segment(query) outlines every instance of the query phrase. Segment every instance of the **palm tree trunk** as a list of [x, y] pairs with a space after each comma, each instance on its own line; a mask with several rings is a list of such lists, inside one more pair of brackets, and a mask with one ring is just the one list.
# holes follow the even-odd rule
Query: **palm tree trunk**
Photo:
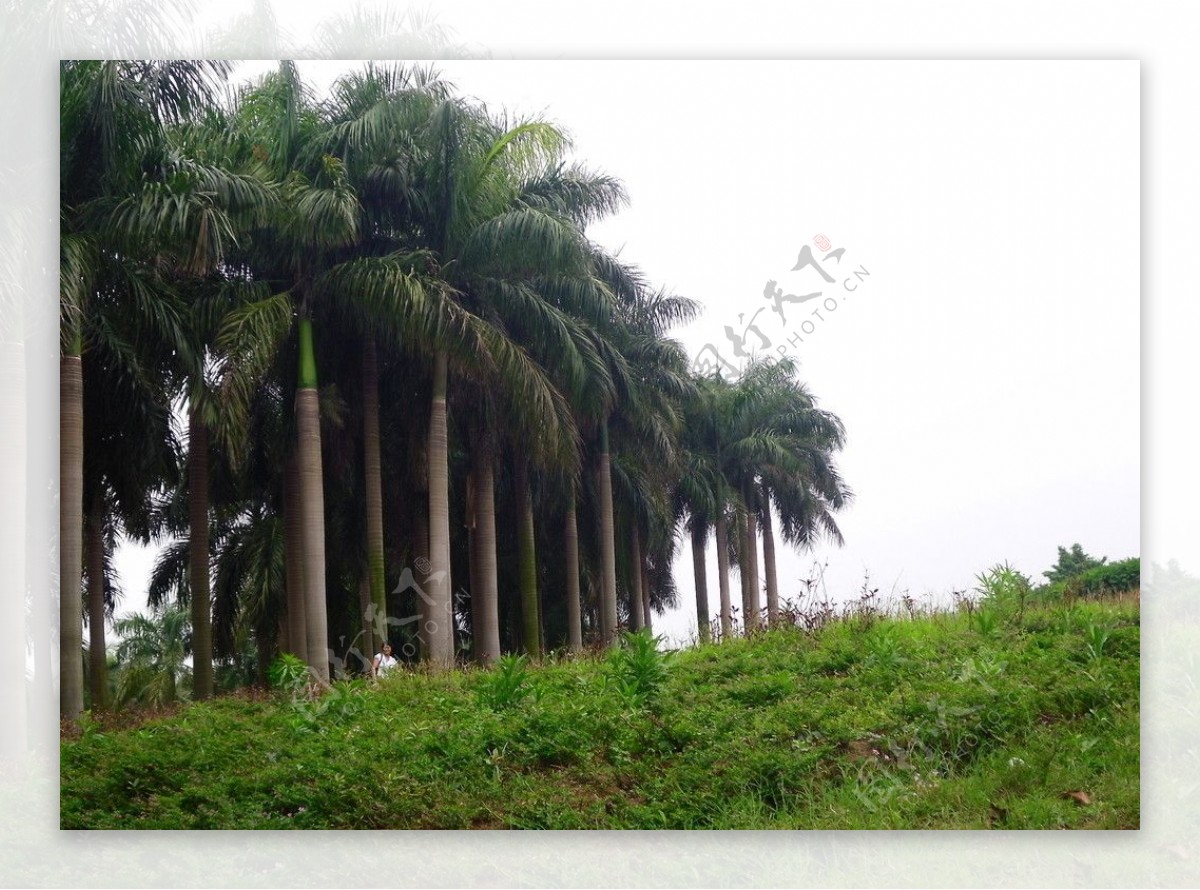
[[642, 561], [640, 531], [635, 522], [633, 532], [631, 545], [630, 590], [630, 629], [635, 632], [639, 631], [644, 625], [644, 617], [645, 611], [643, 599], [642, 580]]
[[612, 644], [617, 634], [617, 614], [614, 515], [610, 456], [608, 448], [608, 431], [606, 421], [600, 428], [600, 447], [596, 466], [601, 552], [601, 599], [599, 605], [600, 632], [602, 645], [606, 647]]
[[564, 545], [566, 567], [568, 634], [568, 649], [573, 653], [580, 653], [583, 647], [582, 640], [580, 589], [580, 574], [575, 496], [572, 488], [565, 518]]
[[366, 516], [370, 603], [373, 607], [373, 614], [366, 612], [367, 622], [382, 631], [386, 626], [386, 593], [379, 418], [379, 375], [375, 339], [368, 336], [365, 344], [362, 373], [365, 486]]
[[370, 579], [364, 575], [359, 582], [359, 601], [361, 630], [362, 634], [358, 650], [365, 656], [365, 664], [361, 665], [364, 671], [368, 671], [375, 652], [382, 646], [377, 647], [374, 638], [374, 625], [372, 619], [374, 612]]
[[519, 512], [518, 543], [522, 638], [526, 653], [533, 658], [541, 657], [541, 640], [538, 610], [538, 593], [533, 502], [528, 473], [523, 461], [519, 458], [516, 465], [515, 481]]
[[[471, 622], [471, 632], [470, 651], [473, 658], [479, 663], [478, 641], [477, 637], [480, 621], [480, 603], [478, 598], [479, 582], [479, 557], [478, 536], [476, 530], [475, 507], [473, 495], [469, 494], [467, 500], [467, 518], [468, 589], [470, 596]], [[474, 471], [468, 473], [467, 483], [469, 491], [474, 491]]]
[[414, 520], [412, 566], [413, 580], [425, 594], [415, 592], [414, 606], [417, 619], [417, 641], [421, 659], [427, 661], [431, 658], [430, 637], [428, 632], [427, 623], [430, 611], [424, 597], [427, 593], [427, 580], [430, 568], [429, 555], [430, 551], [428, 497], [426, 492], [418, 492], [418, 514]]
[[761, 606], [759, 596], [758, 560], [757, 555], [757, 521], [753, 509], [748, 509], [745, 516], [744, 527], [743, 574], [743, 599], [746, 612], [746, 630], [757, 629], [761, 624]]
[[498, 572], [496, 542], [494, 478], [494, 458], [490, 451], [478, 448], [475, 455], [475, 526], [472, 537], [475, 572], [472, 589], [473, 619], [475, 635], [476, 657], [481, 665], [490, 665], [500, 658], [500, 648], [498, 603]]
[[104, 576], [105, 558], [104, 524], [105, 516], [101, 496], [97, 496], [90, 511], [87, 527], [89, 644], [89, 684], [92, 710], [103, 710], [107, 708], [107, 666], [105, 630]]
[[299, 386], [296, 399], [302, 542], [306, 621], [307, 662], [314, 677], [320, 684], [327, 684], [330, 678], [326, 602], [324, 505], [318, 392], [311, 319], [302, 316], [299, 325]]
[[451, 597], [449, 507], [448, 442], [446, 397], [448, 378], [448, 361], [446, 353], [440, 351], [434, 358], [433, 383], [428, 449], [430, 574], [426, 588], [428, 599], [427, 631], [429, 636], [430, 663], [437, 669], [450, 669], [454, 663], [453, 607]]
[[189, 412], [188, 477], [189, 525], [189, 586], [191, 606], [193, 652], [193, 697], [198, 700], [210, 697], [213, 692], [212, 640], [209, 555], [209, 508], [208, 431], [194, 403]]
[[774, 539], [772, 523], [772, 516], [769, 498], [764, 488], [764, 508], [762, 528], [763, 544], [763, 561], [765, 578], [768, 618], [768, 624], [773, 625], [778, 622], [780, 609]]
[[706, 568], [706, 526], [693, 518], [692, 545], [696, 600], [696, 610], [700, 643], [708, 643], [711, 639], [711, 634], [708, 599]]
[[732, 610], [729, 575], [728, 533], [726, 516], [723, 507], [718, 510], [715, 526], [720, 604], [720, 618], [722, 639], [728, 639], [732, 637], [733, 633]]
[[82, 625], [83, 469], [82, 359], [76, 354], [62, 356], [60, 363], [60, 525], [59, 535], [60, 573], [60, 716], [67, 721], [76, 721], [83, 710]]
[[547, 648], [544, 618], [544, 600], [540, 588], [536, 599], [537, 605], [538, 639], [539, 643], [539, 651], [541, 655], [545, 655]]
[[296, 456], [290, 456], [285, 462], [284, 503], [285, 559], [288, 633], [288, 651], [308, 663], [303, 553], [303, 527], [299, 467]]
[[643, 612], [643, 626], [652, 632], [653, 631], [651, 598], [651, 587], [649, 569], [647, 561], [643, 558], [641, 569], [641, 587], [642, 593], [641, 600]]

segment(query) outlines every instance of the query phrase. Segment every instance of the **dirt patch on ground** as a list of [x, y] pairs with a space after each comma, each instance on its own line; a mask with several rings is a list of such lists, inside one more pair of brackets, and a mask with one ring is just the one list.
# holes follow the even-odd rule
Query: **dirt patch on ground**
[[843, 744], [838, 747], [847, 759], [856, 762], [868, 761], [882, 763], [891, 762], [893, 758], [886, 750], [883, 742], [878, 739], [858, 739]]

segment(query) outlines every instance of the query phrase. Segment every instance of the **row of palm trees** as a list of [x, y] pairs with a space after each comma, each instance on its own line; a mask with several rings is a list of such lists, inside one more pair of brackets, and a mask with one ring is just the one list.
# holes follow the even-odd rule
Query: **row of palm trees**
[[587, 226], [625, 204], [620, 182], [568, 161], [564, 132], [540, 119], [515, 120], [461, 97], [431, 69], [371, 64], [336, 81], [328, 97], [317, 101], [289, 62], [256, 82], [229, 88], [225, 62], [63, 62], [61, 74], [61, 711], [70, 720], [83, 708], [82, 629], [87, 618], [92, 706], [105, 704], [105, 623], [117, 596], [110, 561], [117, 537], [171, 537], [155, 568], [150, 602], [190, 607], [194, 696], [212, 695], [214, 663], [254, 643], [264, 663], [280, 650], [298, 654], [322, 683], [356, 651], [369, 657], [386, 636], [444, 670], [463, 652], [487, 666], [504, 651], [611, 645], [621, 627], [642, 628], [678, 597], [670, 568], [684, 527], [693, 541], [700, 637], [710, 639], [704, 553], [711, 534], [718, 546], [721, 633], [733, 633], [729, 566], [739, 566], [746, 626], [760, 622], [757, 540], [761, 530], [768, 619], [778, 617], [774, 516], [786, 543], [808, 545], [822, 534], [840, 538], [833, 515], [850, 496], [832, 461], [845, 436], [838, 418], [818, 408], [788, 362], [754, 363], [737, 382], [693, 375], [670, 329], [695, 317], [697, 304], [651, 287], [639, 272], [587, 239]]

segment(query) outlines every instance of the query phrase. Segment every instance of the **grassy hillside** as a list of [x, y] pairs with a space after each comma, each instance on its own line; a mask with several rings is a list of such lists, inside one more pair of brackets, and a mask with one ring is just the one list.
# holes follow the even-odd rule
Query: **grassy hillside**
[[850, 618], [807, 632], [794, 627], [663, 657], [637, 640], [612, 656], [531, 667], [510, 660], [502, 670], [434, 676], [408, 672], [373, 686], [346, 682], [317, 702], [283, 692], [257, 700], [235, 697], [186, 706], [177, 713], [130, 729], [110, 730], [93, 723], [62, 744], [61, 823], [63, 828], [1133, 828], [1139, 825], [1139, 619], [1136, 599], [1033, 607], [1020, 617], [957, 613], [908, 619]]

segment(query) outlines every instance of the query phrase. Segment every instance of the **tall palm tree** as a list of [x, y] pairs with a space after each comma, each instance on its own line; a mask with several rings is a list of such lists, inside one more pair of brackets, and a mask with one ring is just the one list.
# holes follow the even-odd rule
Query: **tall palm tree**
[[651, 562], [659, 568], [653, 577], [668, 578], [675, 548], [674, 486], [681, 466], [680, 436], [684, 419], [684, 408], [694, 391], [682, 345], [666, 335], [672, 327], [692, 319], [700, 308], [694, 301], [645, 286], [635, 270], [628, 270], [615, 280], [622, 325], [617, 341], [628, 366], [628, 376], [611, 418], [617, 460], [609, 458], [610, 478], [620, 480], [618, 501], [637, 549], [629, 573], [629, 584], [636, 597], [632, 627], [650, 626], [653, 605], [668, 606], [674, 596], [674, 584], [647, 584]]
[[[421, 198], [414, 188], [418, 155], [414, 137], [435, 102], [446, 96], [447, 88], [432, 71], [400, 66], [381, 66], [371, 63], [360, 71], [352, 72], [336, 80], [324, 112], [329, 122], [324, 149], [345, 159], [349, 179], [359, 194], [363, 217], [356, 251], [368, 256], [381, 256], [411, 247], [415, 242], [412, 205]], [[381, 452], [379, 434], [379, 353], [377, 336], [380, 318], [360, 315], [356, 319], [362, 344], [362, 410], [368, 576], [374, 627], [387, 627]], [[394, 336], [384, 340], [393, 349], [401, 345]]]
[[128, 195], [145, 185], [148, 170], [162, 170], [165, 126], [211, 100], [215, 80], [227, 71], [226, 63], [194, 62], [64, 61], [60, 74], [60, 178], [62, 350], [61, 417], [64, 446], [60, 455], [63, 489], [60, 503], [61, 704], [62, 716], [73, 720], [82, 709], [82, 678], [74, 643], [79, 640], [83, 493], [83, 356], [92, 338], [106, 334], [105, 341], [123, 346], [115, 352], [130, 366], [137, 352], [102, 321], [93, 296], [106, 293], [114, 304], [132, 309], [146, 327], [173, 328], [175, 322], [155, 305], [157, 279], [150, 273], [152, 251], [129, 236], [125, 215], [114, 211]]
[[775, 560], [773, 512], [780, 514], [784, 540], [793, 546], [811, 548], [821, 536], [841, 546], [843, 539], [833, 514], [847, 505], [853, 496], [834, 464], [833, 455], [845, 445], [845, 430], [841, 420], [831, 413], [818, 408], [814, 396], [794, 377], [794, 367], [789, 363], [780, 366], [772, 416], [774, 425], [784, 436], [788, 459], [764, 463], [760, 475], [759, 512], [763, 537], [764, 562], [768, 617], [773, 622], [779, 618], [779, 596]]
[[[373, 224], [363, 200], [371, 181], [354, 178], [370, 165], [358, 162], [356, 136], [367, 139], [375, 132], [361, 121], [343, 120], [314, 104], [291, 63], [283, 63], [279, 71], [239, 96], [235, 117], [246, 138], [263, 154], [275, 177], [284, 182], [280, 209], [268, 226], [254, 233], [247, 261], [257, 277], [272, 282], [275, 294], [236, 314], [219, 340], [245, 370], [229, 389], [248, 399], [256, 376], [269, 366], [283, 337], [295, 324], [297, 464], [304, 587], [306, 656], [316, 678], [323, 683], [329, 679], [329, 645], [326, 606], [325, 512], [317, 367], [318, 330], [328, 330], [332, 342], [347, 323], [363, 329], [362, 318], [378, 322], [390, 334], [429, 329], [444, 320], [437, 305], [438, 292], [425, 287], [421, 256], [404, 250], [380, 254], [368, 228]], [[370, 558], [379, 566], [379, 553]]]
[[684, 420], [680, 443], [680, 464], [674, 495], [675, 514], [691, 537], [698, 630], [701, 643], [711, 640], [711, 614], [709, 606], [706, 555], [710, 530], [719, 525], [715, 538], [721, 560], [719, 566], [719, 614], [723, 636], [729, 636], [732, 617], [730, 609], [724, 523], [724, 480], [720, 473], [719, 438], [719, 402], [725, 383], [720, 377], [695, 379], [693, 393], [683, 404]]
[[[559, 131], [542, 121], [528, 121], [512, 126], [460, 101], [447, 99], [438, 106], [425, 133], [431, 147], [423, 187], [429, 207], [420, 224], [424, 240], [456, 298], [467, 333], [483, 347], [484, 364], [457, 352], [455, 370], [486, 382], [513, 425], [506, 427], [537, 463], [574, 460], [575, 423], [561, 391], [551, 383], [548, 372], [561, 372], [566, 388], [581, 378], [594, 351], [588, 328], [573, 314], [576, 306], [603, 300], [602, 289], [590, 274], [589, 257], [579, 219], [609, 203], [619, 188], [607, 180], [562, 167], [558, 160], [566, 142]], [[447, 389], [451, 358], [447, 347], [435, 345], [429, 462], [431, 578], [431, 610], [444, 615], [449, 607], [448, 499], [445, 492], [445, 414], [441, 395]], [[453, 657], [452, 638], [430, 636], [432, 660], [445, 664]], [[528, 521], [533, 496], [526, 473], [517, 495]], [[526, 573], [526, 609], [534, 609], [533, 575]], [[532, 540], [531, 521], [523, 522], [527, 560]], [[531, 644], [533, 617], [529, 615], [526, 643]]]
[[581, 606], [579, 542], [576, 507], [577, 501], [573, 483], [568, 494], [568, 502], [564, 514], [564, 555], [567, 584], [566, 584], [568, 635], [568, 648], [575, 655], [583, 650], [583, 640]]
[[768, 562], [768, 613], [771, 620], [778, 618], [778, 585], [774, 573], [774, 544], [772, 503], [781, 511], [788, 541], [809, 545], [822, 530], [840, 543], [840, 536], [831, 514], [848, 502], [850, 495], [833, 465], [832, 455], [844, 442], [844, 429], [836, 416], [817, 408], [809, 391], [796, 379], [794, 362], [785, 360], [753, 362], [732, 386], [716, 378], [708, 384], [716, 395], [717, 445], [721, 482], [731, 492], [737, 515], [738, 540], [736, 549], [743, 582], [743, 605], [747, 630], [758, 626], [761, 614], [758, 586], [757, 529], [761, 518], [765, 533], [764, 548]]

